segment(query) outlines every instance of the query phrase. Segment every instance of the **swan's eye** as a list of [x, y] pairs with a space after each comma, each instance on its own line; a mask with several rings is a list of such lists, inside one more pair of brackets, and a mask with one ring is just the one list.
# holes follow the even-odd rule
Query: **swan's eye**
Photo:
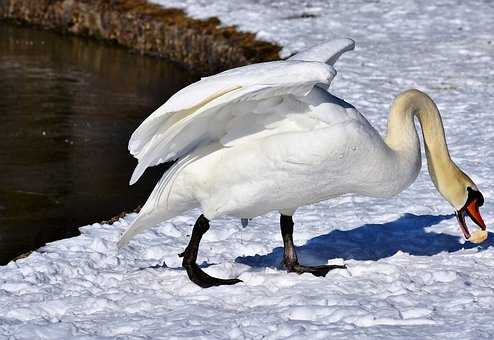
[[477, 202], [477, 206], [480, 207], [484, 204], [484, 198], [481, 192], [477, 190], [475, 190], [469, 187], [467, 187], [468, 194], [467, 203], [467, 204], [472, 201], [476, 200]]

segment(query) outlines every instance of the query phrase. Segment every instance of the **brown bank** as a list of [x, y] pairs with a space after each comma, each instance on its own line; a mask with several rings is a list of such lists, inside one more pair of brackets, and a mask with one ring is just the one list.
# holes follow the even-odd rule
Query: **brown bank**
[[143, 0], [0, 0], [0, 18], [36, 25], [52, 30], [114, 41], [119, 44], [146, 54], [157, 55], [178, 63], [194, 73], [203, 74], [212, 74], [230, 68], [252, 63], [279, 59], [280, 47], [270, 43], [257, 40], [254, 34], [239, 32], [233, 27], [220, 27], [219, 19], [198, 20], [187, 17], [182, 10], [174, 9], [166, 9]]

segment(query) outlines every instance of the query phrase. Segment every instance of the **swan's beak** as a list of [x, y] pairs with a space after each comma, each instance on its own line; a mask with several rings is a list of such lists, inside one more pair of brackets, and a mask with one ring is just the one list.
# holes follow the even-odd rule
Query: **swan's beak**
[[466, 204], [460, 210], [456, 211], [456, 216], [459, 223], [460, 228], [468, 241], [471, 235], [466, 224], [465, 219], [465, 215], [468, 215], [472, 221], [476, 223], [481, 229], [482, 231], [486, 231], [486, 226], [480, 213], [479, 208], [484, 204], [484, 199], [480, 191], [473, 190], [470, 188], [468, 188], [468, 196]]

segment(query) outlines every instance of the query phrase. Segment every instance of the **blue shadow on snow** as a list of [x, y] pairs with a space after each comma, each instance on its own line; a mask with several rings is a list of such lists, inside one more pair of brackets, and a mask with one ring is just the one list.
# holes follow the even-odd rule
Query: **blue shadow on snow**
[[[479, 245], [468, 242], [460, 244], [460, 235], [456, 236], [431, 232], [426, 232], [425, 228], [429, 227], [447, 219], [451, 219], [455, 215], [416, 215], [407, 213], [394, 221], [383, 224], [366, 224], [354, 229], [345, 231], [333, 230], [327, 234], [314, 237], [301, 246], [296, 248], [300, 263], [308, 265], [326, 264], [329, 259], [338, 258], [360, 260], [377, 260], [391, 256], [399, 251], [417, 256], [429, 256], [443, 252], [453, 252], [463, 249], [477, 248], [481, 250], [494, 245], [493, 234], [489, 233], [488, 239]], [[244, 264], [254, 267], [278, 267], [282, 261], [283, 247], [276, 247], [271, 253], [264, 255], [247, 256], [237, 257], [235, 262]], [[469, 226], [471, 233], [478, 228], [471, 222]], [[294, 234], [298, 228], [295, 224]]]

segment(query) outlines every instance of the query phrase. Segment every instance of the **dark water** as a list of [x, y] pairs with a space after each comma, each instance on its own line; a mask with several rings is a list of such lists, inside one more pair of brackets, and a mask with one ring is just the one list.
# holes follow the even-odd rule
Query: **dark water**
[[128, 137], [142, 120], [176, 91], [195, 79], [174, 65], [155, 58], [134, 55], [123, 49], [98, 42], [0, 23], [0, 264], [4, 264], [17, 255], [56, 239], [77, 235], [79, 226], [107, 219], [121, 212], [131, 210], [144, 201], [164, 169], [150, 170], [138, 184], [128, 187], [128, 181], [136, 162], [127, 152]]

